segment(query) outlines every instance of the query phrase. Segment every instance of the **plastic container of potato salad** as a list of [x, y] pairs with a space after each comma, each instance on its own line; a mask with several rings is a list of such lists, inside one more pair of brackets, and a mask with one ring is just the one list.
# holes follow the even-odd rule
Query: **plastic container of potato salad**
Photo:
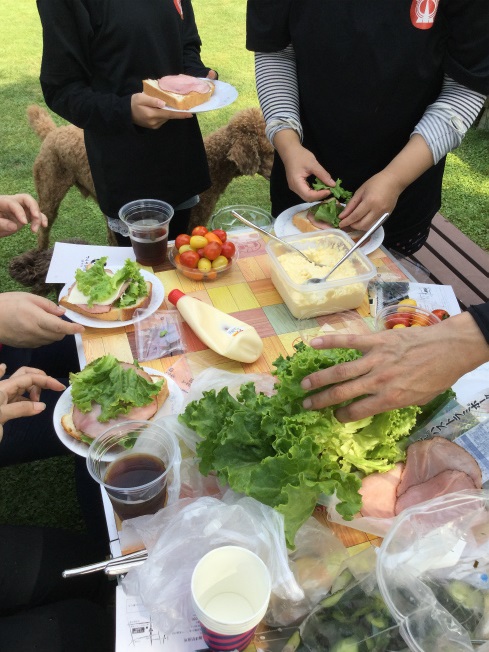
[[271, 278], [278, 292], [294, 317], [300, 319], [306, 317], [329, 314], [358, 308], [365, 299], [368, 282], [376, 275], [376, 267], [361, 251], [354, 252], [326, 281], [317, 283], [308, 283], [309, 278], [322, 278], [343, 256], [354, 244], [353, 240], [340, 229], [328, 229], [324, 231], [290, 236], [283, 238], [305, 253], [312, 261], [324, 263], [325, 267], [307, 261], [298, 253], [275, 241], [269, 241], [266, 248], [271, 260]]

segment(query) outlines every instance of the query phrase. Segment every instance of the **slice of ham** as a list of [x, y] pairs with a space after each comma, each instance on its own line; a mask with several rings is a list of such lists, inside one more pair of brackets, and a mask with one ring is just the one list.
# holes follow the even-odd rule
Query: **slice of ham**
[[406, 466], [397, 490], [398, 497], [402, 496], [409, 488], [426, 482], [432, 478], [447, 470], [454, 470], [463, 472], [471, 478], [474, 486], [480, 489], [482, 485], [482, 477], [480, 467], [474, 458], [464, 449], [458, 445], [442, 437], [436, 436], [431, 439], [418, 441], [410, 445], [407, 450]]
[[[118, 417], [102, 423], [98, 419], [101, 413], [101, 406], [92, 402], [92, 410], [87, 413], [82, 413], [75, 405], [73, 408], [73, 423], [76, 429], [90, 437], [95, 438], [110, 427], [125, 420], [150, 420], [156, 413], [158, 409], [158, 403], [156, 397], [152, 402], [145, 406], [139, 407], [135, 407], [126, 414], [120, 415]], [[152, 379], [149, 373], [129, 363], [122, 363], [123, 369], [134, 368], [136, 372], [147, 380], [151, 381]]]
[[400, 513], [404, 510], [420, 503], [450, 493], [467, 489], [475, 489], [476, 487], [472, 478], [468, 474], [458, 470], [445, 470], [426, 481], [409, 487], [397, 500], [395, 510], [396, 515]]
[[395, 516], [396, 497], [396, 493], [404, 467], [404, 463], [397, 463], [392, 469], [386, 472], [378, 473], [373, 473], [363, 478], [361, 487], [359, 491], [362, 497], [362, 507], [360, 512], [361, 516], [367, 517], [390, 518]]
[[161, 90], [182, 95], [186, 95], [193, 91], [194, 92], [205, 94], [209, 92], [209, 84], [207, 81], [190, 76], [188, 75], [181, 74], [177, 75], [164, 76], [158, 80], [158, 84]]

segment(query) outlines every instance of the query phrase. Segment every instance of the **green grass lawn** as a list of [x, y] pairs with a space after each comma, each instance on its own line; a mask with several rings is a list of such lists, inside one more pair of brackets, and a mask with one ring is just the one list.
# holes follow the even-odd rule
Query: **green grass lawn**
[[[41, 56], [41, 29], [35, 2], [31, 0], [2, 0], [0, 31], [2, 50], [0, 64], [0, 193], [33, 192], [32, 165], [39, 148], [39, 140], [29, 127], [26, 116], [26, 107], [33, 102], [44, 106], [38, 78]], [[228, 81], [237, 87], [240, 96], [233, 105], [216, 112], [204, 114], [199, 118], [204, 135], [225, 124], [234, 112], [245, 107], [258, 105], [254, 82], [253, 55], [245, 50], [245, 0], [192, 0], [203, 42], [203, 59], [206, 64], [218, 70], [222, 80]], [[73, 479], [73, 459], [68, 457], [0, 470], [0, 522], [56, 524], [72, 527], [82, 527], [76, 502]], [[479, 245], [489, 250], [489, 133], [473, 129], [468, 134], [461, 147], [448, 157], [444, 186], [442, 213]], [[62, 204], [59, 217], [52, 232], [52, 240], [59, 240], [76, 236], [94, 244], [106, 244], [106, 230], [100, 211], [93, 201], [84, 199], [73, 188]], [[237, 178], [218, 202], [218, 207], [236, 203], [249, 204], [269, 208], [268, 184], [262, 177]], [[0, 287], [2, 291], [25, 289], [12, 280], [8, 273], [8, 261], [14, 256], [35, 246], [36, 238], [25, 229], [14, 236], [0, 240]], [[52, 116], [57, 124], [64, 124], [58, 116]]]

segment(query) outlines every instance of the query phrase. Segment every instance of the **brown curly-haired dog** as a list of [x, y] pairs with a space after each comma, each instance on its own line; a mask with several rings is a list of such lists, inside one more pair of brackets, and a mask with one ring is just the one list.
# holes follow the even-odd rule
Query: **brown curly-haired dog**
[[[76, 186], [85, 197], [92, 197], [96, 202], [96, 195], [86, 153], [82, 130], [73, 125], [57, 127], [46, 110], [36, 105], [30, 105], [27, 110], [29, 123], [42, 141], [41, 147], [33, 166], [34, 181], [40, 207], [48, 219], [48, 227], [38, 230], [38, 249], [45, 249], [49, 247], [50, 230], [57, 216], [61, 202], [71, 187]], [[207, 223], [219, 198], [233, 179], [239, 176], [259, 174], [269, 180], [273, 159], [273, 149], [265, 135], [265, 124], [261, 111], [254, 107], [239, 111], [233, 115], [228, 124], [218, 129], [204, 138], [212, 185], [210, 189], [201, 194], [201, 202], [192, 210], [191, 225]], [[116, 244], [113, 234], [108, 230], [109, 244]]]

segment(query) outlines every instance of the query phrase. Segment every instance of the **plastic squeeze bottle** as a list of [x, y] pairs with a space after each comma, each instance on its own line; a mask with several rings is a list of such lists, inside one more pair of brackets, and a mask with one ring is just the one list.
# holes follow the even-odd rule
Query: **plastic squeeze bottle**
[[176, 288], [168, 294], [168, 300], [176, 307], [190, 327], [204, 344], [217, 353], [230, 359], [246, 363], [250, 363], [256, 361], [262, 353], [263, 343], [255, 328], [194, 297], [188, 296]]

